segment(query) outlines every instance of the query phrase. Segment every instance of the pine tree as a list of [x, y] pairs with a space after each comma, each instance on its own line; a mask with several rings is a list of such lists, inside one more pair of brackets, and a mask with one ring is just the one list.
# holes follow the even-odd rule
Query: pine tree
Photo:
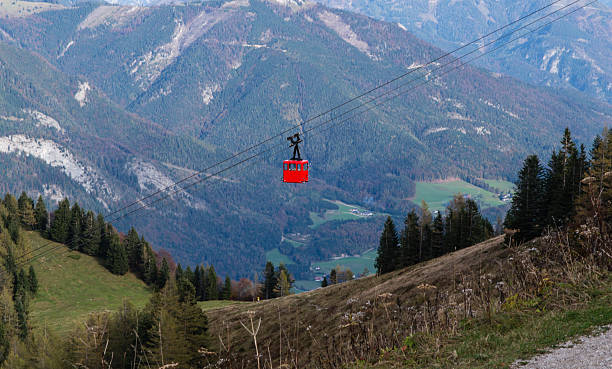
[[419, 224], [419, 261], [424, 261], [428, 260], [432, 258], [432, 240], [431, 238], [432, 234], [431, 230], [432, 222], [432, 215], [426, 202], [422, 199], [421, 208], [421, 214]]
[[170, 277], [170, 271], [168, 263], [165, 257], [164, 259], [163, 257], [162, 261], [157, 278], [156, 283], [158, 289], [160, 289], [164, 288], [166, 284]]
[[399, 242], [395, 226], [391, 217], [388, 217], [385, 223], [383, 231], [380, 239], [375, 266], [378, 274], [384, 274], [393, 271], [395, 267], [395, 259], [398, 254], [398, 244]]
[[277, 282], [274, 266], [269, 260], [266, 264], [264, 272], [264, 281], [262, 294], [264, 299], [270, 299], [276, 297], [274, 291], [274, 287], [276, 286]]
[[158, 270], [155, 256], [151, 248], [147, 246], [145, 249], [145, 260], [143, 268], [143, 278], [145, 282], [149, 285], [153, 285], [156, 283], [158, 272]]
[[88, 255], [94, 256], [98, 254], [101, 240], [100, 228], [93, 212], [92, 211], [88, 211], [83, 218], [82, 230], [81, 239], [81, 251]]
[[338, 282], [337, 271], [336, 269], [332, 269], [330, 272], [330, 284], [337, 284]]
[[[180, 281], [183, 276], [183, 271], [182, 267], [180, 263], [178, 263], [178, 264], [175, 271], [175, 279], [176, 281]], [[195, 289], [195, 286], [194, 287]]]
[[586, 176], [582, 181], [583, 191], [578, 202], [578, 221], [585, 225], [588, 222], [594, 222], [602, 234], [609, 232], [609, 228], [612, 220], [612, 131], [604, 130], [603, 135], [595, 138], [590, 154], [591, 160]]
[[18, 215], [18, 204], [17, 200], [12, 194], [8, 193], [7, 193], [3, 199], [3, 203], [7, 210], [9, 214], [14, 216]]
[[327, 276], [326, 278], [325, 275], [321, 283], [321, 287], [323, 288], [328, 286]]
[[124, 241], [129, 263], [130, 270], [138, 273], [139, 269], [143, 262], [143, 249], [142, 251], [143, 246], [136, 230], [132, 227], [128, 232], [127, 236]]
[[34, 213], [35, 213], [36, 225], [36, 229], [42, 232], [46, 232], [48, 227], [48, 223], [49, 217], [42, 195], [39, 195], [36, 205]]
[[230, 300], [231, 298], [231, 288], [232, 290], [231, 284], [231, 280], [229, 276], [226, 276], [222, 293], [222, 299], [225, 300]]
[[202, 266], [201, 265], [200, 270], [200, 277], [199, 279], [200, 283], [199, 288], [196, 292], [198, 293], [200, 300], [205, 301], [209, 299], [208, 296], [207, 290], [208, 284], [208, 272], [206, 267]]
[[96, 224], [99, 230], [100, 238], [97, 254], [100, 257], [105, 260], [108, 256], [108, 251], [110, 247], [110, 243], [112, 231], [112, 225], [107, 225], [102, 215], [98, 214], [96, 221]]
[[208, 282], [207, 291], [207, 295], [209, 300], [216, 300], [219, 298], [218, 281], [218, 280], [214, 267], [211, 265], [208, 269], [208, 276], [207, 278]]
[[431, 239], [432, 257], [436, 258], [443, 255], [448, 251], [445, 250], [444, 237], [444, 222], [442, 216], [439, 211], [434, 219], [431, 234]]
[[83, 213], [78, 203], [74, 203], [70, 213], [70, 219], [68, 237], [68, 245], [71, 249], [76, 250], [82, 250], [81, 235], [82, 231]]
[[571, 137], [570, 131], [566, 127], [561, 144], [561, 149], [557, 152], [553, 152], [549, 164], [549, 168], [546, 173], [545, 184], [547, 211], [547, 225], [558, 226], [564, 226], [574, 215], [575, 204], [580, 192], [580, 182], [586, 169], [586, 155], [582, 145], [579, 152], [574, 142]]
[[70, 222], [71, 217], [70, 206], [68, 199], [61, 200], [58, 205], [58, 208], [53, 214], [50, 230], [50, 235], [52, 240], [61, 243], [67, 243], [69, 234]]
[[34, 212], [34, 207], [33, 202], [24, 191], [20, 196], [18, 200], [18, 213], [21, 224], [27, 229], [31, 230], [35, 228], [36, 224], [36, 220]]
[[28, 286], [30, 291], [32, 295], [36, 295], [38, 288], [38, 282], [35, 271], [32, 265], [31, 264], [29, 268], [28, 279]]
[[413, 209], [407, 215], [404, 222], [405, 226], [401, 233], [400, 240], [400, 254], [397, 259], [395, 269], [398, 269], [413, 265], [420, 261], [420, 241], [419, 218]]
[[110, 240], [110, 246], [108, 252], [108, 256], [106, 262], [107, 267], [111, 273], [119, 275], [123, 275], [127, 273], [129, 268], [128, 263], [126, 250], [121, 243], [119, 237], [116, 233], [113, 233]]
[[505, 226], [511, 229], [515, 229], [519, 231], [514, 237], [519, 241], [526, 241], [535, 238], [541, 234], [545, 223], [546, 213], [545, 205], [543, 201], [545, 197], [543, 171], [537, 156], [531, 155], [525, 161], [523, 167], [520, 171], [516, 185], [516, 190], [511, 207], [507, 215]]
[[195, 288], [191, 282], [184, 276], [177, 280], [177, 286], [179, 297], [179, 302], [189, 302], [196, 299], [195, 295], [196, 293]]

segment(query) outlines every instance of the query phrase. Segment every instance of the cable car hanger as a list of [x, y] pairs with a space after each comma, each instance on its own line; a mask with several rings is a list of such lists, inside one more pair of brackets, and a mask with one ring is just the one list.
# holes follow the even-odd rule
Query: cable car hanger
[[308, 160], [302, 160], [298, 144], [303, 142], [299, 133], [297, 133], [287, 138], [287, 140], [292, 144], [289, 146], [294, 148], [292, 158], [283, 162], [283, 182], [290, 183], [304, 183], [308, 182], [308, 176], [309, 164]]

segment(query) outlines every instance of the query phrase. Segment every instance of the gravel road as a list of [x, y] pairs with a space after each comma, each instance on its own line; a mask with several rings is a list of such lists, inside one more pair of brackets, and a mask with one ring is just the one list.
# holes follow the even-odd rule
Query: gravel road
[[539, 355], [527, 361], [521, 360], [514, 363], [513, 368], [520, 369], [612, 369], [612, 325], [602, 328], [599, 335], [580, 337], [579, 339], [564, 343], [546, 354]]

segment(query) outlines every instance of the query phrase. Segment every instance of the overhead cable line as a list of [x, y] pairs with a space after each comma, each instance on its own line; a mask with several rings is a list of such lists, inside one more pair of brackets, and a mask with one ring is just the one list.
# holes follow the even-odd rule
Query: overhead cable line
[[563, 1], [564, 0], [556, 0], [551, 3], [535, 10], [509, 23], [486, 34], [470, 42], [440, 56], [419, 67], [409, 71], [383, 83], [323, 112], [316, 115], [274, 135], [269, 137], [258, 143], [246, 148], [239, 152], [202, 170], [196, 172], [176, 182], [128, 204], [104, 216], [105, 218], [120, 212], [129, 208], [162, 192], [169, 190], [175, 186], [200, 175], [211, 169], [227, 162], [260, 146], [291, 131], [332, 112], [390, 84], [422, 69], [440, 60], [461, 50], [511, 26]]
[[[435, 79], [436, 79], [468, 64], [471, 62], [499, 49], [500, 48], [527, 35], [539, 30], [587, 6], [598, 1], [594, 0], [540, 26], [502, 44], [477, 56], [462, 64], [444, 72], [440, 75], [426, 81], [414, 87], [396, 94], [382, 101], [339, 122], [336, 124], [341, 124], [355, 117], [373, 109], [395, 98], [407, 93], [411, 92]], [[113, 221], [118, 220], [127, 216], [146, 207], [170, 197], [178, 192], [183, 191], [209, 179], [217, 176], [222, 173], [248, 161], [269, 152], [274, 149], [287, 144], [283, 143], [271, 147], [248, 157], [238, 162], [185, 186], [171, 192], [165, 196], [142, 206], [118, 217], [108, 221], [109, 223]], [[316, 129], [333, 121], [333, 118], [312, 127], [303, 132], [308, 133]], [[36, 255], [26, 261], [17, 265], [23, 265], [47, 254], [48, 250]], [[490, 43], [471, 52], [453, 60], [453, 63], [478, 50], [489, 45]], [[50, 242], [29, 252], [30, 253], [41, 249], [53, 243]], [[580, 1], [577, 0], [561, 9], [563, 9]], [[505, 34], [494, 42], [509, 36]], [[373, 101], [372, 100], [360, 105], [359, 107], [366, 105]], [[379, 96], [378, 98], [383, 96], [395, 90], [391, 90], [386, 93]], [[59, 248], [65, 245], [59, 245], [49, 251]], [[530, 23], [532, 24], [546, 17], [546, 16]], [[431, 74], [431, 72], [421, 77], [425, 77]], [[557, 13], [560, 9], [549, 14]], [[518, 30], [525, 28], [526, 27], [522, 27]], [[168, 188], [173, 187], [168, 185]]]

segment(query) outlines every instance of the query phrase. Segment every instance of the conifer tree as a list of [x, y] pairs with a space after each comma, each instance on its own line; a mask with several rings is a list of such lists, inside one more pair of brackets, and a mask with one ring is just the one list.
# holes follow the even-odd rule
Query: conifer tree
[[323, 287], [323, 288], [328, 286], [328, 283], [327, 278], [325, 275], [321, 283], [321, 287]]
[[83, 213], [77, 202], [75, 202], [71, 210], [70, 215], [70, 219], [68, 237], [68, 245], [71, 249], [76, 250], [82, 250], [81, 236], [82, 230]]
[[81, 251], [86, 254], [92, 256], [98, 255], [101, 239], [100, 228], [93, 212], [92, 211], [88, 211], [83, 218], [82, 230], [81, 239]]
[[530, 155], [525, 161], [523, 167], [520, 171], [516, 185], [516, 190], [511, 207], [507, 215], [505, 226], [511, 229], [515, 229], [519, 231], [514, 237], [519, 241], [526, 241], [535, 238], [541, 234], [545, 223], [546, 213], [545, 205], [543, 201], [545, 197], [544, 186], [543, 169], [536, 155]]
[[202, 266], [201, 265], [200, 270], [200, 275], [199, 282], [200, 280], [199, 288], [197, 292], [201, 300], [204, 301], [208, 300], [207, 288], [208, 286], [208, 272], [206, 267]]
[[391, 217], [388, 217], [385, 223], [383, 231], [380, 240], [375, 265], [378, 274], [384, 274], [393, 271], [395, 267], [395, 259], [398, 254], [398, 244], [399, 242], [395, 226]]
[[431, 234], [431, 239], [432, 257], [436, 258], [446, 253], [444, 241], [444, 224], [441, 213], [439, 211], [434, 219]]
[[125, 245], [126, 251], [128, 255], [129, 266], [131, 270], [137, 272], [143, 261], [142, 258], [143, 253], [141, 240], [136, 230], [132, 227], [128, 232], [127, 236], [124, 241]]
[[160, 289], [164, 288], [166, 284], [170, 277], [170, 271], [168, 263], [165, 257], [162, 260], [161, 267], [160, 267], [157, 279], [157, 288]]
[[58, 203], [58, 208], [53, 214], [53, 218], [51, 223], [50, 232], [51, 239], [57, 242], [62, 243], [67, 243], [69, 234], [70, 222], [71, 219], [70, 204], [67, 198], [66, 198]]
[[209, 300], [216, 300], [219, 298], [218, 281], [218, 279], [214, 268], [212, 265], [208, 268], [208, 272], [207, 281], [208, 279], [207, 295]]
[[10, 215], [16, 216], [18, 213], [18, 204], [17, 200], [12, 194], [8, 193], [7, 193], [4, 198], [3, 203], [7, 210]]
[[28, 286], [30, 291], [32, 295], [36, 295], [38, 288], [38, 282], [35, 271], [32, 265], [31, 264], [29, 268], [28, 279]]
[[119, 275], [123, 275], [127, 273], [129, 267], [128, 265], [127, 254], [123, 246], [120, 241], [119, 237], [115, 232], [111, 236], [109, 249], [108, 252], [108, 256], [106, 262], [107, 267], [111, 273]]
[[158, 270], [155, 255], [150, 247], [146, 247], [145, 252], [145, 260], [143, 270], [143, 275], [145, 283], [149, 285], [155, 285], [157, 280]]
[[222, 293], [222, 299], [225, 300], [230, 300], [231, 296], [231, 280], [229, 276], [226, 276]]
[[395, 269], [398, 269], [413, 265], [420, 261], [419, 253], [420, 245], [420, 235], [419, 218], [413, 209], [407, 215], [404, 222], [404, 228], [401, 233], [400, 240], [400, 254], [397, 259]]
[[201, 295], [201, 284], [202, 282], [200, 270], [200, 265], [196, 265], [196, 267], [194, 271], [194, 287], [196, 291], [196, 299], [199, 301], [203, 300], [203, 299]]
[[609, 228], [612, 220], [612, 131], [604, 130], [602, 136], [597, 136], [593, 144], [590, 154], [591, 160], [587, 175], [582, 181], [583, 192], [578, 202], [578, 220], [584, 224], [593, 220], [602, 234], [609, 232]]
[[96, 223], [99, 230], [100, 238], [97, 255], [105, 260], [108, 255], [108, 251], [110, 247], [110, 243], [112, 230], [112, 226], [106, 224], [102, 215], [100, 214], [96, 218]]
[[432, 219], [432, 215], [426, 202], [422, 199], [421, 208], [421, 214], [419, 224], [419, 261], [423, 261], [431, 259], [432, 255], [431, 233]]
[[33, 202], [24, 191], [21, 194], [18, 200], [18, 213], [21, 224], [27, 229], [30, 230], [34, 229], [36, 224], [36, 220], [34, 212], [34, 207]]
[[49, 217], [42, 195], [39, 195], [35, 208], [36, 229], [42, 232], [46, 232], [48, 227], [48, 219]]
[[[183, 276], [183, 271], [182, 267], [180, 263], [178, 263], [178, 264], [175, 271], [175, 279], [176, 281], [180, 281]], [[194, 287], [195, 289], [195, 286]]]
[[187, 302], [195, 300], [195, 288], [191, 282], [184, 276], [177, 280], [177, 286], [179, 297], [179, 302]]
[[269, 260], [266, 264], [264, 272], [264, 281], [262, 294], [264, 299], [270, 299], [276, 297], [274, 291], [274, 287], [276, 286], [277, 282], [274, 266]]
[[336, 269], [332, 269], [330, 273], [330, 284], [337, 284], [338, 282], [337, 273]]

